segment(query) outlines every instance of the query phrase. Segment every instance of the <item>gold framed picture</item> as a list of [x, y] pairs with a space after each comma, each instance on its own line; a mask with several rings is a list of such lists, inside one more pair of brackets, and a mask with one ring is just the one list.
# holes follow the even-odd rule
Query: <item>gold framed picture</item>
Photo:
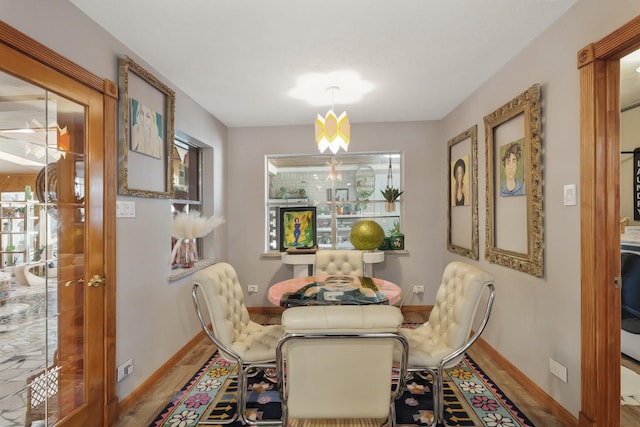
[[544, 275], [543, 254], [544, 250], [543, 231], [543, 199], [540, 86], [535, 84], [519, 95], [484, 118], [486, 138], [486, 202], [487, 206], [486, 229], [486, 244], [485, 257], [488, 261], [539, 277]]
[[477, 140], [477, 124], [448, 141], [448, 163], [449, 167], [448, 180], [449, 184], [448, 217], [447, 247], [449, 251], [477, 260], [479, 256], [478, 217], [478, 195]]
[[118, 193], [124, 195], [161, 198], [173, 198], [173, 161], [175, 92], [125, 55], [119, 58], [119, 116], [120, 130], [118, 164]]

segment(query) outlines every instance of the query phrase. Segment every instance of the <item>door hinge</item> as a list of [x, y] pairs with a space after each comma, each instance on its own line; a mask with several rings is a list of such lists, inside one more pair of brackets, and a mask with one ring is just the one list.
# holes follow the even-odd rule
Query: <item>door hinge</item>
[[619, 276], [614, 278], [614, 286], [617, 290], [618, 289], [622, 288], [622, 278]]

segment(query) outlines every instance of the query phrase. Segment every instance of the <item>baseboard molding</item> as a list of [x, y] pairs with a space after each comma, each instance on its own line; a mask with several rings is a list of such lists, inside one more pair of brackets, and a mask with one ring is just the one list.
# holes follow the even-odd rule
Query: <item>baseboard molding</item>
[[135, 404], [141, 401], [146, 393], [173, 367], [190, 351], [201, 341], [206, 338], [204, 331], [201, 331], [188, 342], [166, 362], [139, 386], [119, 403], [119, 414], [125, 413], [132, 409]]
[[275, 307], [247, 307], [247, 309], [250, 315], [252, 314], [267, 315], [276, 315], [280, 314], [284, 311], [284, 307], [277, 307], [273, 306]]
[[578, 420], [568, 411], [551, 397], [545, 391], [532, 381], [514, 365], [495, 349], [488, 344], [481, 336], [474, 345], [481, 347], [497, 364], [527, 390], [528, 393], [542, 406], [548, 409], [548, 411], [562, 422], [564, 426], [573, 427], [578, 427]]
[[430, 313], [434, 306], [430, 305], [410, 305], [408, 306], [401, 306], [400, 308], [402, 313], [417, 313], [415, 312], [424, 313]]

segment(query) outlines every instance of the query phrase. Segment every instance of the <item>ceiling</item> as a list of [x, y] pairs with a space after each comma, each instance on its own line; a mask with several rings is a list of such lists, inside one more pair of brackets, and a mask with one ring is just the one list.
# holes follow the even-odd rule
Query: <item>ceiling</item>
[[192, 0], [181, 2], [166, 0], [69, 0], [135, 53], [135, 60], [156, 69], [156, 76], [171, 87], [180, 89], [229, 127], [312, 124], [317, 113], [325, 113], [331, 106], [330, 98], [324, 107], [310, 105], [289, 95], [300, 76], [310, 73], [326, 74], [338, 70], [352, 70], [374, 87], [357, 103], [340, 103], [340, 91], [332, 95], [336, 112], [347, 110], [352, 123], [442, 119], [579, 0], [397, 0], [391, 1], [361, 0], [312, 2], [301, 0]]

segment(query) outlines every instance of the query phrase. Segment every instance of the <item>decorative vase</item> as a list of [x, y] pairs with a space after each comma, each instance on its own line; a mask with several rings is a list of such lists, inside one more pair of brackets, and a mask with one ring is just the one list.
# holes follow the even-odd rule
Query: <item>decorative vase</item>
[[390, 244], [390, 237], [385, 237], [383, 241], [378, 248], [380, 250], [389, 250], [391, 249]]
[[392, 233], [390, 239], [390, 249], [395, 250], [404, 250], [404, 240], [405, 238], [403, 233]]
[[394, 212], [395, 210], [395, 202], [387, 202], [385, 205], [385, 211], [388, 212]]
[[196, 243], [196, 239], [189, 239], [185, 238], [175, 244], [179, 245], [176, 255], [175, 262], [176, 266], [180, 268], [193, 268], [195, 264], [198, 260], [197, 248]]

